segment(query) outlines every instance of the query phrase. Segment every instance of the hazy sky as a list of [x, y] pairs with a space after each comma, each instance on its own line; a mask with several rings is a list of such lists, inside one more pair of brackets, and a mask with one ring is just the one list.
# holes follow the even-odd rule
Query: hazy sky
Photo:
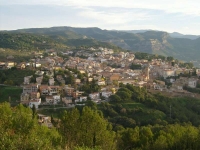
[[84, 27], [98, 27], [102, 29], [134, 30], [143, 29], [150, 29], [166, 31], [170, 32], [174, 32], [174, 31], [186, 34], [196, 34], [200, 35], [200, 0], [0, 0], [0, 30], [8, 30], [24, 28], [33, 28], [44, 27], [61, 26]]

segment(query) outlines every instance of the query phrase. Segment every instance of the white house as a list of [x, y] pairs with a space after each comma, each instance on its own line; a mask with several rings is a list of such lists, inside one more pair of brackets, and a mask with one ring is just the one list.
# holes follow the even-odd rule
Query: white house
[[191, 79], [191, 77], [188, 81], [188, 86], [192, 88], [196, 88], [197, 84], [197, 79]]
[[36, 80], [37, 84], [40, 85], [41, 85], [43, 78], [43, 76], [39, 77], [37, 77]]
[[51, 96], [46, 96], [46, 102], [50, 104], [58, 104], [56, 103], [60, 102], [60, 95], [55, 95]]
[[54, 81], [55, 83], [54, 78], [49, 78], [49, 84], [50, 86], [54, 85]]
[[41, 98], [37, 99], [33, 99], [29, 101], [29, 107], [32, 108], [33, 106], [34, 104], [37, 110], [38, 108], [38, 107], [41, 103]]
[[24, 78], [24, 84], [30, 84], [30, 78], [31, 80], [32, 76], [27, 76], [25, 77]]
[[81, 96], [80, 98], [80, 102], [85, 101], [87, 101], [87, 96]]
[[56, 103], [60, 102], [60, 95], [55, 95], [53, 96], [54, 102], [54, 104], [58, 104]]
[[92, 100], [99, 99], [100, 98], [100, 94], [97, 92], [95, 93], [93, 93], [89, 94], [89, 96]]
[[104, 91], [106, 92], [102, 92], [102, 96], [106, 98], [107, 98], [112, 95], [112, 92], [110, 92]]
[[107, 84], [104, 82], [106, 81], [98, 81], [97, 83], [99, 86]]

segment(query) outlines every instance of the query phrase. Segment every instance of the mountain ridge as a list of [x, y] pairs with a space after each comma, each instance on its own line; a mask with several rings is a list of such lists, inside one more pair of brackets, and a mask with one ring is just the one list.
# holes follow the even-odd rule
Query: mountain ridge
[[[54, 39], [58, 40], [63, 38], [63, 39], [67, 40], [93, 39], [98, 41], [110, 43], [120, 47], [128, 50], [135, 51], [144, 52], [152, 54], [157, 54], [167, 56], [172, 56], [178, 59], [186, 61], [193, 61], [199, 60], [200, 56], [200, 37], [196, 36], [196, 39], [192, 39], [184, 38], [187, 36], [179, 33], [168, 33], [163, 31], [159, 31], [149, 30], [135, 33], [131, 33], [127, 31], [113, 30], [103, 30], [97, 27], [83, 28], [75, 27], [63, 26], [61, 27], [41, 28], [19, 29], [21, 30], [8, 31], [6, 32], [25, 33], [29, 33], [43, 35], [47, 35]], [[179, 36], [177, 39], [171, 36]], [[131, 30], [132, 32], [135, 30]]]

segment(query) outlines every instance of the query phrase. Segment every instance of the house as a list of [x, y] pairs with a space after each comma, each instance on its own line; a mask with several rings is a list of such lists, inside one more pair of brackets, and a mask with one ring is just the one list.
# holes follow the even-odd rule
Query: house
[[52, 128], [53, 126], [51, 122], [51, 118], [49, 116], [41, 115], [43, 114], [38, 114], [38, 123], [43, 126], [47, 126], [48, 128]]
[[41, 85], [43, 78], [43, 76], [39, 77], [36, 78], [36, 83], [39, 85]]
[[147, 83], [148, 82], [140, 81], [138, 82], [137, 83], [136, 81], [135, 86], [141, 87], [144, 87]]
[[60, 102], [60, 95], [52, 95], [54, 96], [50, 95], [52, 96], [46, 96], [46, 102], [49, 104], [58, 104], [56, 103]]
[[34, 92], [30, 93], [30, 98], [32, 99], [36, 99], [40, 98], [40, 93], [38, 92]]
[[29, 101], [29, 107], [32, 108], [33, 106], [34, 104], [37, 110], [38, 108], [38, 107], [41, 103], [41, 98], [37, 99], [33, 99]]
[[75, 82], [76, 84], [80, 84], [81, 82], [81, 80], [80, 79], [76, 79]]
[[74, 97], [72, 98], [76, 98], [81, 96], [84, 92], [80, 91], [74, 91], [72, 96]]
[[50, 86], [54, 85], [54, 81], [55, 83], [54, 78], [49, 78], [49, 84]]
[[102, 97], [108, 98], [114, 93], [106, 91], [104, 92], [102, 92]]
[[192, 88], [196, 88], [197, 84], [197, 79], [189, 78], [188, 81], [188, 86]]
[[97, 83], [99, 86], [104, 85], [106, 85], [105, 81], [97, 81]]
[[58, 81], [59, 82], [62, 84], [65, 84], [65, 81], [63, 77], [61, 76], [63, 75], [57, 75], [56, 78]]
[[31, 81], [32, 76], [27, 76], [25, 77], [24, 78], [24, 84], [30, 84], [30, 79]]
[[87, 96], [80, 96], [79, 100], [80, 98], [79, 102], [80, 100], [80, 102], [87, 101]]
[[62, 98], [62, 102], [63, 102], [67, 105], [72, 103], [72, 98], [67, 97], [63, 97], [65, 98]]
[[199, 78], [200, 76], [200, 69], [196, 69], [196, 73]]
[[164, 69], [163, 72], [163, 77], [166, 78], [171, 76], [175, 76], [175, 71], [171, 69]]
[[59, 86], [50, 86], [48, 87], [49, 95], [56, 95], [61, 92], [61, 90]]
[[45, 71], [36, 71], [35, 74], [39, 76], [43, 76], [44, 72]]
[[174, 83], [173, 85], [172, 83], [172, 88], [179, 90], [183, 90], [183, 85], [179, 83]]
[[5, 68], [6, 64], [5, 62], [0, 62], [0, 68]]
[[135, 80], [121, 80], [117, 82], [120, 83], [127, 85], [125, 84], [135, 84]]
[[100, 97], [100, 93], [96, 92], [97, 93], [93, 93], [89, 94], [89, 97], [93, 100], [101, 98]]
[[153, 84], [154, 90], [161, 90], [162, 89], [160, 85], [155, 83]]
[[48, 104], [53, 104], [54, 103], [54, 99], [52, 95], [50, 96], [46, 96], [45, 99]]
[[29, 93], [29, 94], [33, 92], [37, 92], [38, 90], [38, 85], [36, 84], [31, 84], [23, 86], [23, 93]]
[[20, 101], [28, 101], [30, 96], [28, 93], [22, 93], [20, 97]]
[[6, 65], [7, 68], [9, 69], [15, 66], [15, 62], [7, 62]]
[[65, 92], [68, 96], [72, 96], [74, 91], [74, 88], [66, 86], [65, 86], [64, 90], [65, 88]]
[[17, 64], [17, 69], [25, 69], [26, 67], [26, 63], [24, 62], [20, 62], [22, 63]]
[[61, 99], [60, 96], [61, 95], [55, 95], [53, 96], [54, 100], [54, 104], [55, 104], [59, 103]]
[[116, 80], [117, 81], [121, 79], [121, 75], [119, 74], [112, 74], [110, 77], [110, 81], [112, 81]]
[[43, 65], [40, 63], [33, 63], [32, 65], [34, 66], [32, 67], [39, 68]]
[[41, 85], [39, 89], [41, 95], [49, 95], [48, 85]]

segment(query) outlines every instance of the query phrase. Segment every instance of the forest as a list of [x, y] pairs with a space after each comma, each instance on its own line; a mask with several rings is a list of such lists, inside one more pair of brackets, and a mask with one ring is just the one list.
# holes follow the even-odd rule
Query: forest
[[[190, 98], [169, 98], [159, 94], [153, 94], [149, 93], [143, 88], [135, 87], [131, 85], [125, 85], [121, 84], [120, 88], [116, 94], [110, 97], [110, 102], [105, 102], [98, 105], [91, 101], [87, 101], [85, 106], [78, 106], [69, 110], [52, 111], [51, 120], [54, 126], [53, 128], [48, 128], [44, 126], [40, 126], [37, 121], [37, 112], [34, 108], [30, 109], [22, 105], [11, 107], [9, 103], [5, 102], [0, 104], [0, 141], [1, 149], [5, 150], [10, 149], [19, 149], [23, 150], [28, 149], [39, 149], [84, 150], [147, 150], [151, 149], [160, 150], [170, 150], [179, 149], [184, 150], [189, 149], [196, 150], [200, 149], [200, 130], [199, 125], [200, 121], [199, 117], [200, 113], [200, 102], [198, 99]], [[55, 112], [58, 117], [54, 117]]]

